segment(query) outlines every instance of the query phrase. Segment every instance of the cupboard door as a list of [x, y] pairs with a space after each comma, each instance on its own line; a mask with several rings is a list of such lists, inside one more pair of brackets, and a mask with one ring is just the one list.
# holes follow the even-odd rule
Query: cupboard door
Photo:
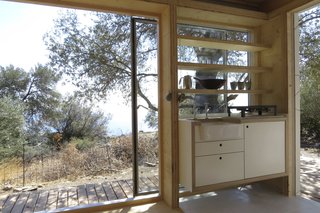
[[199, 157], [195, 157], [195, 187], [225, 182], [239, 180], [244, 178], [244, 155], [242, 151], [237, 153], [233, 153], [217, 155], [203, 156]]
[[285, 172], [285, 122], [282, 121], [278, 122], [266, 122], [252, 123], [244, 125], [245, 131], [245, 178], [250, 178], [254, 177], [274, 174], [281, 173]]

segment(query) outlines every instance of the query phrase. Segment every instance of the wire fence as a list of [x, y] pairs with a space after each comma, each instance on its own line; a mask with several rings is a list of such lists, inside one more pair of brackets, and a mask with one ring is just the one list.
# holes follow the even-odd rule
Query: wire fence
[[[64, 150], [46, 152], [46, 154], [35, 155], [31, 158], [27, 155], [23, 154], [21, 158], [13, 158], [0, 165], [0, 184], [7, 185], [21, 186], [38, 184], [63, 179], [76, 179], [80, 177], [89, 176], [106, 175], [119, 172], [123, 169], [129, 168], [132, 164], [132, 143], [130, 137], [117, 137], [109, 143], [96, 145], [81, 151], [77, 149], [74, 144], [70, 144], [63, 149]], [[157, 138], [151, 137], [145, 137], [140, 140], [141, 142], [138, 150], [139, 160], [140, 164], [147, 163], [158, 164], [158, 145]], [[28, 144], [27, 150], [34, 148]]]

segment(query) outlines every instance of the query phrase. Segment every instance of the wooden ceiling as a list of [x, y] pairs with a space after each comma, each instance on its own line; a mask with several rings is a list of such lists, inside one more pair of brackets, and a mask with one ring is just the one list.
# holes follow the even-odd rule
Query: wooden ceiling
[[210, 3], [218, 4], [228, 6], [239, 8], [247, 9], [256, 11], [265, 12], [269, 12], [290, 2], [290, 0], [194, 0], [196, 1]]

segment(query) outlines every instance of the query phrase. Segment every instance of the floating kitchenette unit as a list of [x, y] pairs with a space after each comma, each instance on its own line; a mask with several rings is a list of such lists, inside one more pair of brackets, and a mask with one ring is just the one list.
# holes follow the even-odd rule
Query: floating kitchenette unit
[[205, 119], [182, 119], [179, 123], [179, 144], [180, 150], [179, 155], [180, 179], [180, 183], [186, 192], [204, 192], [226, 187], [241, 185], [264, 180], [287, 176], [286, 165], [286, 139], [285, 134], [286, 116], [272, 116], [232, 117]]

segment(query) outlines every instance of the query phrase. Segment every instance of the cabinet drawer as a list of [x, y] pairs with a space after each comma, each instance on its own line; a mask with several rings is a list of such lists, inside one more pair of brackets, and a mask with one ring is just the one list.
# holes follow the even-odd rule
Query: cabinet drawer
[[216, 154], [220, 154], [234, 152], [239, 152], [244, 151], [244, 140], [242, 139], [240, 140], [218, 141], [214, 142], [208, 142], [196, 143], [195, 146], [195, 156], [211, 155]]
[[241, 124], [224, 124], [210, 123], [206, 123], [208, 124], [203, 124], [199, 126], [195, 126], [195, 142], [212, 141], [235, 140], [238, 139], [243, 139], [243, 125]]
[[243, 151], [238, 153], [234, 153], [218, 155], [205, 156], [199, 157], [195, 157], [195, 186], [202, 186], [236, 180], [244, 179], [244, 155]]

